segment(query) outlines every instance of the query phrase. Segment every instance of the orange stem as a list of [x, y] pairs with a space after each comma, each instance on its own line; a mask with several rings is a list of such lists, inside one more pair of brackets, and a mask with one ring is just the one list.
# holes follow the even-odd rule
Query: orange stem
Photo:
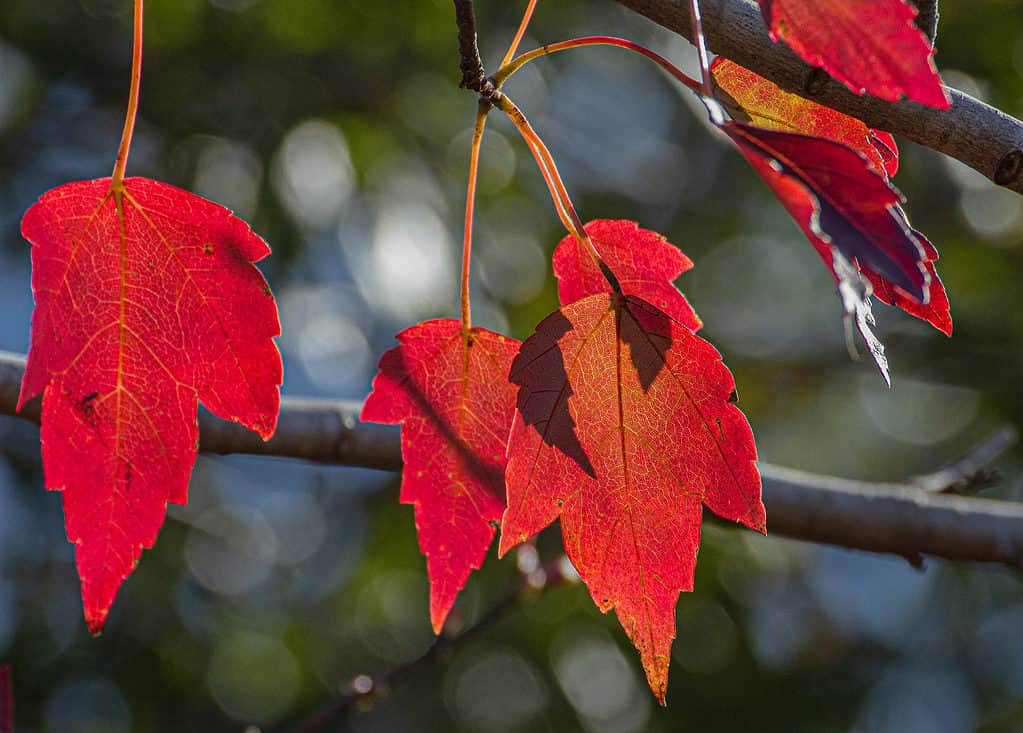
[[143, 33], [143, 0], [134, 0], [134, 38], [130, 90], [127, 108], [126, 118], [115, 164], [112, 175], [111, 189], [115, 191], [121, 191], [138, 109], [142, 59]]
[[513, 57], [528, 27], [537, 4], [537, 0], [529, 0], [522, 19], [515, 35], [499, 67], [503, 67], [509, 63]]
[[472, 236], [475, 200], [481, 144], [488, 113], [491, 107], [486, 103], [481, 103], [478, 108], [471, 145], [463, 239], [461, 294], [461, 320], [463, 332], [467, 334], [471, 327], [470, 286], [470, 272]]
[[500, 94], [495, 103], [509, 118], [518, 129], [534, 156], [550, 192], [559, 216], [567, 230], [589, 253], [598, 267], [608, 279], [614, 289], [620, 293], [620, 286], [603, 261], [585, 230], [583, 224], [574, 207], [551, 153], [520, 110], [506, 95]]
[[537, 58], [569, 49], [594, 45], [619, 47], [642, 55], [660, 66], [678, 81], [694, 91], [701, 92], [703, 88], [700, 82], [690, 77], [664, 57], [639, 44], [629, 40], [610, 36], [587, 36], [546, 45], [523, 54], [510, 61], [505, 61], [493, 76], [495, 84], [499, 87], [523, 66]]

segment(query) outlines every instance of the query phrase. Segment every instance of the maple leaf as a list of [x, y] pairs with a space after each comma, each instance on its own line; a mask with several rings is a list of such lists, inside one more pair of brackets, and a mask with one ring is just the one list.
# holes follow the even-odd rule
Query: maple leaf
[[652, 305], [632, 296], [595, 294], [569, 304], [547, 317], [523, 344], [509, 375], [518, 388], [517, 407], [509, 441], [507, 477], [508, 506], [503, 519], [499, 553], [504, 554], [560, 517], [566, 551], [602, 612], [614, 608], [624, 629], [640, 653], [651, 689], [664, 704], [678, 593], [692, 589], [703, 504], [721, 516], [764, 531], [765, 518], [753, 436], [744, 415], [734, 406], [734, 380], [713, 347]]
[[426, 558], [431, 587], [430, 615], [434, 631], [439, 634], [454, 602], [472, 570], [480, 568], [505, 507], [504, 471], [507, 433], [515, 408], [515, 391], [507, 378], [520, 342], [478, 327], [464, 332], [459, 320], [443, 319], [421, 323], [398, 334], [399, 345], [382, 356], [372, 390], [363, 407], [362, 420], [402, 424], [402, 456], [404, 462], [400, 502], [414, 505], [420, 548]]
[[[624, 294], [636, 296], [657, 306], [669, 316], [695, 332], [703, 324], [686, 299], [672, 283], [678, 276], [692, 268], [693, 262], [659, 233], [640, 228], [636, 222], [622, 220], [593, 220], [583, 227], [601, 258], [615, 275]], [[553, 253], [553, 269], [557, 278], [560, 302], [567, 304], [596, 293], [611, 292], [611, 286], [591, 255], [574, 236], [568, 235], [561, 240]]]
[[44, 194], [22, 219], [22, 234], [32, 245], [32, 283], [35, 299], [30, 349], [18, 407], [43, 392], [41, 442], [47, 488], [63, 491], [67, 536], [74, 543], [86, 621], [93, 634], [101, 630], [120, 585], [136, 565], [143, 547], [152, 548], [165, 515], [167, 502], [184, 503], [198, 444], [197, 399], [222, 418], [236, 421], [268, 439], [276, 427], [282, 369], [279, 353], [272, 339], [280, 330], [275, 303], [262, 275], [252, 264], [270, 253], [266, 243], [226, 209], [175, 187], [143, 178], [127, 178], [118, 192], [109, 178], [67, 184]]
[[14, 702], [13, 689], [11, 679], [10, 665], [2, 665], [0, 668], [0, 733], [13, 733], [14, 715]]
[[898, 152], [894, 139], [889, 133], [873, 130], [859, 119], [786, 91], [769, 80], [738, 64], [722, 57], [717, 57], [709, 67], [715, 84], [715, 97], [725, 105], [732, 117], [764, 129], [784, 131], [828, 139], [846, 145], [861, 155], [879, 171], [893, 176], [898, 166]]
[[[893, 175], [898, 167], [898, 153], [894, 140], [889, 133], [870, 129], [860, 120], [783, 90], [768, 80], [737, 64], [719, 57], [710, 68], [718, 89], [727, 97], [726, 106], [738, 113], [744, 114], [759, 128], [791, 132], [827, 139], [847, 146], [864, 158], [878, 174], [887, 177]], [[926, 275], [927, 293], [925, 298], [916, 297], [903, 287], [891, 282], [865, 262], [858, 258], [854, 260], [871, 283], [873, 292], [881, 300], [928, 322], [947, 335], [951, 335], [952, 326], [947, 295], [933, 264], [938, 258], [937, 250], [921, 233], [910, 229], [908, 234], [919, 245], [915, 249]], [[801, 222], [807, 217], [805, 211], [796, 218], [835, 279], [840, 280], [834, 266], [830, 242]], [[906, 217], [894, 201], [891, 205], [893, 216], [904, 221]], [[776, 171], [767, 175], [778, 177]], [[908, 222], [900, 230], [908, 228]]]
[[927, 293], [926, 251], [910, 227], [900, 206], [901, 197], [884, 176], [851, 149], [827, 139], [761, 129], [741, 122], [727, 122], [722, 127], [808, 235], [833, 245], [849, 260], [870, 269], [923, 302]]
[[797, 54], [810, 64], [820, 67], [857, 94], [866, 93], [887, 101], [897, 101], [905, 96], [922, 104], [948, 110], [950, 104], [933, 61], [934, 49], [925, 35], [913, 24], [918, 10], [904, 0], [759, 0], [762, 14], [774, 41], [781, 39]]
[[823, 258], [835, 277], [846, 314], [853, 316], [886, 383], [891, 383], [880, 342], [871, 333], [870, 293], [860, 272], [869, 270], [923, 305], [927, 305], [933, 269], [928, 260], [928, 251], [911, 227], [900, 205], [901, 196], [888, 182], [887, 177], [850, 148], [830, 140], [798, 134], [767, 130], [735, 121], [720, 124], [721, 129], [734, 141], [757, 173], [763, 178]]

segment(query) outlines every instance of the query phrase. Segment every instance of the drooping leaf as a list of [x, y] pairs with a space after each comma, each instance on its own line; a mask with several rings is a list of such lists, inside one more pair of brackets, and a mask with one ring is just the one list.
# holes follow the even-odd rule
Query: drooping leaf
[[404, 463], [400, 500], [414, 505], [420, 547], [426, 558], [431, 587], [430, 615], [434, 630], [439, 634], [457, 595], [473, 569], [480, 568], [505, 507], [504, 471], [507, 434], [515, 407], [515, 392], [507, 376], [520, 342], [484, 329], [474, 327], [466, 334], [457, 320], [443, 319], [422, 323], [398, 334], [400, 345], [384, 354], [370, 394], [363, 407], [362, 420], [402, 424], [402, 455]]
[[728, 59], [717, 57], [711, 65], [711, 72], [718, 89], [727, 96], [722, 101], [733, 117], [739, 119], [733, 112], [740, 112], [755, 126], [766, 129], [797, 133], [832, 140], [850, 147], [869, 161], [878, 171], [893, 175], [898, 165], [898, 151], [894, 140], [889, 133], [873, 130], [856, 118], [784, 90], [769, 80]]
[[280, 331], [275, 303], [263, 277], [252, 264], [270, 253], [266, 243], [226, 209], [182, 190], [143, 178], [128, 178], [119, 194], [112, 191], [110, 179], [71, 183], [48, 192], [23, 216], [22, 234], [32, 245], [32, 282], [35, 300], [30, 349], [18, 407], [43, 392], [41, 443], [47, 488], [63, 491], [67, 536], [74, 545], [86, 620], [92, 633], [100, 632], [121, 583], [133, 570], [144, 548], [153, 547], [169, 502], [184, 503], [198, 444], [197, 399], [220, 417], [238, 422], [268, 439], [276, 429], [282, 368], [274, 338]]
[[3, 664], [0, 668], [0, 733], [13, 733], [14, 725], [14, 700], [10, 666]]
[[857, 94], [866, 93], [887, 101], [899, 101], [903, 96], [929, 106], [947, 110], [950, 105], [933, 62], [934, 50], [926, 36], [914, 25], [917, 9], [904, 0], [759, 0], [762, 13], [773, 40], [782, 40], [808, 63], [822, 68]]
[[[693, 262], [660, 234], [641, 228], [634, 222], [623, 220], [595, 220], [586, 224], [585, 229], [600, 256], [617, 278], [624, 294], [636, 296], [653, 304], [680, 323], [694, 331], [701, 327], [702, 323], [686, 299], [672, 283], [678, 276], [692, 268]], [[611, 287], [587, 250], [570, 234], [562, 239], [553, 253], [553, 270], [557, 278], [560, 302], [566, 305], [589, 295], [611, 291]]]
[[631, 295], [595, 294], [566, 305], [543, 321], [524, 344], [512, 366], [510, 379], [518, 387], [517, 407], [508, 446], [508, 505], [502, 524], [501, 555], [561, 517], [565, 550], [602, 612], [614, 608], [622, 625], [640, 653], [651, 688], [663, 704], [679, 592], [692, 590], [703, 504], [721, 516], [764, 531], [765, 518], [753, 436], [744, 415], [734, 406], [734, 381], [712, 346], [653, 306]]
[[935, 248], [920, 232], [914, 230], [914, 235], [924, 247], [926, 255], [925, 264], [929, 277], [929, 297], [926, 304], [921, 303], [910, 295], [867, 268], [863, 268], [863, 272], [872, 284], [873, 294], [886, 304], [898, 307], [908, 313], [929, 323], [947, 336], [952, 336], [953, 324], [950, 313], [950, 306], [947, 294], [934, 265], [938, 257]]
[[[859, 120], [782, 90], [777, 85], [734, 63], [719, 57], [711, 67], [714, 78], [719, 87], [758, 127], [815, 136], [846, 145], [864, 157], [878, 173], [889, 176], [894, 174], [898, 166], [897, 148], [889, 133], [870, 129]], [[889, 281], [863, 261], [855, 261], [872, 284], [874, 294], [885, 303], [899, 307], [909, 313], [930, 323], [947, 335], [951, 334], [952, 326], [947, 295], [935, 269], [938, 253], [930, 242], [917, 231], [910, 229], [910, 237], [916, 239], [922, 253], [920, 260], [927, 276], [927, 296], [924, 304], [903, 288]], [[800, 223], [804, 231], [837, 281], [830, 243]], [[891, 214], [904, 220], [902, 210], [894, 207]]]
[[848, 260], [873, 271], [922, 301], [926, 300], [928, 289], [925, 249], [910, 227], [900, 206], [900, 194], [888, 184], [886, 177], [855, 152], [843, 145], [826, 139], [762, 129], [740, 122], [729, 122], [722, 127], [808, 235], [834, 245]]

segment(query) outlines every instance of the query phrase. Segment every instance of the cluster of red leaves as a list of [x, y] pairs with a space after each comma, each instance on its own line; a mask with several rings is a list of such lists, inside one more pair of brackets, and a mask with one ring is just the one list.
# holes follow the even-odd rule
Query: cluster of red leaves
[[[499, 552], [501, 556], [560, 518], [565, 549], [601, 611], [613, 609], [641, 656], [651, 688], [663, 702], [679, 591], [692, 589], [703, 505], [726, 518], [763, 532], [766, 523], [750, 426], [734, 404], [734, 382], [714, 349], [696, 335], [701, 320], [672, 282], [693, 263], [660, 236], [623, 221], [594, 221], [585, 227], [602, 267], [582, 240], [566, 236], [552, 257], [562, 305], [521, 346], [478, 328], [466, 333], [454, 320], [422, 324], [398, 335], [401, 345], [385, 355], [362, 417], [403, 425], [404, 501], [415, 504], [421, 548], [427, 556], [432, 586], [431, 617], [437, 631], [472, 568], [479, 568], [505, 497]], [[738, 65], [719, 59], [712, 67], [715, 91], [734, 119], [711, 115], [783, 203], [824, 261], [886, 380], [889, 376], [882, 346], [871, 332], [870, 294], [951, 334], [948, 301], [933, 264], [938, 254], [928, 240], [911, 228], [891, 179], [899, 165], [893, 136], [836, 111], [793, 95]], [[831, 17], [843, 34], [850, 18], [865, 24], [883, 3], [761, 2], [774, 33], [848, 85], [894, 100], [904, 95], [937, 106], [948, 106], [931, 60], [932, 48], [911, 22], [915, 13], [900, 0], [884, 0], [903, 9], [886, 18], [875, 18], [887, 40], [869, 39], [878, 56], [849, 65], [850, 48], [803, 32], [813, 12]], [[818, 16], [812, 28], [828, 27]]]
[[431, 321], [399, 334], [400, 345], [385, 354], [362, 416], [370, 421], [402, 422], [403, 474], [402, 501], [415, 504], [420, 544], [427, 557], [431, 584], [431, 616], [437, 632], [471, 569], [479, 567], [500, 518], [502, 555], [560, 517], [566, 551], [598, 606], [605, 612], [613, 608], [641, 655], [652, 690], [664, 701], [678, 594], [692, 589], [703, 505], [725, 518], [764, 532], [766, 522], [752, 432], [734, 403], [734, 382], [714, 348], [694, 334], [701, 322], [671, 281], [693, 264], [662, 237], [624, 221], [595, 221], [585, 227], [596, 249], [622, 287], [615, 293], [589, 254], [574, 237], [565, 237], [553, 255], [562, 308], [545, 319], [522, 345], [479, 328], [465, 333], [457, 321]]
[[[626, 221], [594, 221], [585, 228], [601, 264], [581, 239], [565, 237], [553, 254], [561, 304], [524, 343], [450, 319], [421, 323], [398, 334], [400, 345], [384, 355], [362, 418], [402, 425], [403, 481], [400, 501], [414, 505], [420, 546], [427, 559], [433, 628], [439, 633], [459, 591], [482, 561], [499, 527], [501, 556], [560, 518], [565, 550], [602, 612], [613, 609], [641, 656], [651, 689], [664, 702], [677, 598], [693, 586], [703, 507], [756, 531], [766, 531], [766, 519], [751, 427], [736, 406], [734, 380], [714, 348], [696, 334], [702, 322], [672, 282], [693, 263], [662, 237]], [[42, 393], [42, 448], [47, 487], [63, 491], [68, 539], [74, 543], [87, 625], [100, 631], [119, 588], [160, 529], [168, 502], [183, 503], [197, 448], [196, 402], [269, 438], [276, 428], [282, 367], [273, 339], [280, 331], [276, 308], [266, 283], [253, 264], [268, 254], [267, 244], [224, 208], [163, 183], [138, 178], [70, 183], [46, 194], [24, 215], [22, 234], [31, 242], [36, 313], [20, 405]], [[781, 201], [825, 262], [887, 380], [883, 349], [869, 331], [871, 293], [951, 334], [948, 300], [935, 269], [935, 247], [909, 224], [891, 180], [899, 164], [893, 137], [843, 114], [790, 94], [736, 64], [720, 60], [712, 68], [717, 94], [734, 119], [711, 115]], [[913, 24], [916, 11], [903, 0], [759, 0], [772, 35], [858, 93], [948, 107], [929, 42]], [[12, 709], [9, 670], [0, 667], [0, 733], [11, 730]]]

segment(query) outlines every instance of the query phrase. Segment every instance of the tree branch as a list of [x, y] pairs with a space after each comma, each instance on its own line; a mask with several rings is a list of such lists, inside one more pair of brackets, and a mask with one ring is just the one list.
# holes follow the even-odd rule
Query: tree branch
[[492, 80], [486, 75], [478, 48], [476, 23], [473, 4], [473, 0], [453, 0], [458, 30], [458, 38], [460, 61], [460, 69], [462, 76], [460, 87], [478, 93], [484, 102], [494, 103], [500, 94]]
[[[770, 39], [757, 4], [751, 0], [702, 0], [703, 24], [711, 50], [732, 60], [771, 80], [785, 89], [861, 119], [871, 127], [888, 131], [955, 158], [978, 171], [996, 183], [1023, 194], [1023, 122], [955, 89], [948, 89], [953, 103], [950, 110], [938, 110], [907, 101], [888, 103], [872, 97], [858, 97], [822, 70], [807, 65], [783, 44], [776, 44]], [[622, 4], [686, 38], [693, 38], [687, 3], [676, 0], [617, 0]]]
[[[959, 462], [929, 475], [901, 483], [870, 483], [809, 474], [760, 462], [770, 534], [913, 558], [926, 554], [956, 560], [1002, 563], [1023, 570], [1023, 504], [942, 494], [943, 489], [970, 482], [984, 461], [990, 461], [1010, 443], [1005, 434], [997, 434]], [[402, 463], [398, 428], [359, 422], [360, 403], [341, 401], [283, 399], [276, 435], [267, 443], [244, 428], [206, 413], [200, 414], [200, 449], [207, 452], [296, 458], [321, 463], [399, 471]], [[0, 413], [39, 422], [39, 399], [30, 402], [20, 416], [16, 411], [18, 391], [24, 368], [24, 357], [0, 352]]]

